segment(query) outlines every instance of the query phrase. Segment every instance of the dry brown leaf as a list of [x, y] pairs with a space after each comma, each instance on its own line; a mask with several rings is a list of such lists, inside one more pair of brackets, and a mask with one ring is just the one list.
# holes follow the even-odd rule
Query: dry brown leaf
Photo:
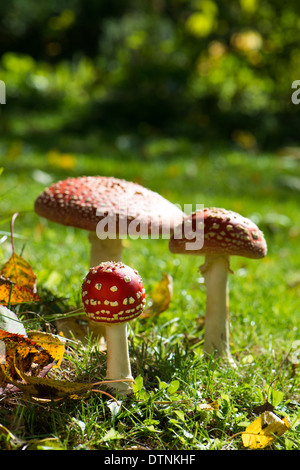
[[65, 349], [65, 340], [62, 336], [54, 335], [50, 333], [43, 332], [37, 331], [29, 331], [27, 334], [29, 339], [40, 345], [44, 349], [49, 353], [54, 360], [56, 364], [52, 367], [60, 367], [63, 357]]
[[121, 381], [122, 380], [111, 380], [92, 383], [68, 382], [68, 381], [28, 375], [22, 369], [22, 363], [19, 368], [15, 363], [15, 368], [22, 382], [18, 380], [8, 379], [11, 384], [17, 387], [26, 395], [42, 401], [58, 401], [64, 399], [64, 398], [77, 399], [84, 397], [89, 392], [98, 392], [106, 395], [110, 398], [116, 401], [114, 397], [106, 391], [94, 388], [99, 386]]
[[43, 368], [54, 361], [53, 357], [40, 345], [28, 338], [22, 335], [10, 333], [2, 330], [0, 330], [0, 344], [3, 346], [1, 352], [1, 362], [0, 381], [5, 382], [7, 377], [14, 378], [18, 375], [15, 368], [15, 359], [17, 355], [21, 363], [22, 361], [22, 366], [23, 370], [28, 371], [30, 370], [33, 375], [38, 375]]

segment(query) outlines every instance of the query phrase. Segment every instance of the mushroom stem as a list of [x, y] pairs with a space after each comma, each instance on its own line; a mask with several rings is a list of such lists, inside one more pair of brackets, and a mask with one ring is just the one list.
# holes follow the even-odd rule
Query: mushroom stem
[[91, 244], [90, 267], [98, 266], [101, 262], [108, 261], [121, 261], [122, 257], [122, 253], [123, 249], [122, 240], [118, 238], [113, 239], [109, 238], [103, 239], [98, 238], [95, 232], [89, 232], [89, 240]]
[[229, 260], [227, 256], [215, 255], [206, 255], [205, 261], [204, 265], [199, 268], [204, 277], [207, 291], [206, 296], [205, 338], [204, 339], [204, 354], [210, 354], [214, 353], [216, 357], [222, 357], [234, 366], [234, 362], [230, 354], [229, 345], [229, 315], [228, 284]]
[[[127, 333], [126, 322], [106, 326], [107, 356], [107, 364], [106, 379], [108, 380], [133, 379], [132, 375], [128, 349]], [[121, 394], [127, 394], [132, 392], [132, 383], [129, 381], [125, 382], [116, 382], [111, 384], [111, 388], [113, 388]]]

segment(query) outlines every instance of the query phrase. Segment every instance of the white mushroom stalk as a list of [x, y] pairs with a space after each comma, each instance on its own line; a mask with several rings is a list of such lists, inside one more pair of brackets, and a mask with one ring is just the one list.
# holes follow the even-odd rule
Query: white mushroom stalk
[[230, 353], [229, 342], [229, 302], [228, 285], [229, 261], [226, 256], [216, 255], [207, 255], [205, 258], [205, 263], [199, 268], [205, 280], [206, 290], [206, 303], [205, 326], [204, 353], [209, 355], [213, 354], [226, 358], [230, 364], [234, 365], [234, 361]]
[[104, 262], [95, 267], [92, 267], [82, 283], [82, 300], [85, 311], [89, 319], [97, 325], [101, 324], [105, 327], [107, 347], [107, 360], [106, 379], [117, 382], [111, 383], [111, 387], [120, 394], [124, 395], [132, 392], [132, 383], [133, 379], [128, 348], [126, 324], [141, 314], [145, 304], [145, 291], [143, 285], [142, 280], [137, 271], [125, 265], [121, 262]]
[[[229, 364], [234, 365], [233, 359], [230, 353], [230, 346], [229, 335], [230, 331], [229, 322], [229, 308], [228, 275], [231, 271], [229, 265], [230, 257], [235, 255], [254, 259], [263, 258], [267, 252], [267, 246], [263, 234], [252, 221], [234, 212], [223, 209], [213, 208], [208, 208], [201, 211], [194, 212], [184, 219], [183, 224], [190, 227], [190, 234], [180, 228], [179, 232], [186, 234], [179, 239], [173, 235], [170, 240], [169, 245], [171, 253], [205, 255], [205, 264], [199, 268], [203, 275], [207, 291], [206, 296], [205, 330], [204, 337], [204, 354], [224, 358]], [[203, 228], [202, 241], [198, 248], [191, 249], [191, 234], [195, 233], [199, 226]]]
[[116, 391], [123, 393], [131, 393], [133, 379], [129, 355], [127, 335], [127, 323], [119, 323], [106, 328], [107, 358], [106, 380], [124, 380], [124, 382], [116, 382], [113, 386]]
[[123, 247], [122, 240], [118, 238], [113, 239], [111, 238], [100, 239], [95, 232], [89, 232], [89, 240], [91, 245], [90, 262], [90, 267], [94, 267], [103, 262], [108, 260], [117, 262], [122, 260]]

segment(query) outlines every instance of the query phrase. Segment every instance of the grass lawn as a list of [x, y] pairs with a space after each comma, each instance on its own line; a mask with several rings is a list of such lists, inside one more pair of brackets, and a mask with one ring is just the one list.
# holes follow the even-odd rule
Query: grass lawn
[[[148, 295], [166, 271], [173, 279], [173, 297], [168, 310], [153, 318], [132, 321], [129, 330], [130, 354], [134, 376], [138, 377], [135, 396], [122, 401], [121, 407], [104, 395], [91, 393], [88, 399], [72, 400], [42, 404], [33, 400], [12, 397], [0, 401], [0, 423], [25, 442], [54, 436], [63, 449], [83, 449], [210, 450], [243, 448], [241, 433], [257, 416], [256, 409], [269, 401], [279, 417], [288, 416], [292, 427], [268, 448], [279, 449], [300, 449], [300, 379], [295, 342], [300, 340], [300, 220], [299, 216], [300, 164], [296, 157], [251, 153], [236, 149], [214, 149], [180, 140], [157, 139], [137, 145], [124, 135], [113, 144], [98, 143], [97, 150], [87, 152], [78, 145], [70, 156], [58, 155], [58, 160], [25, 142], [2, 143], [0, 165], [4, 170], [0, 178], [1, 216], [0, 238], [8, 233], [8, 239], [0, 244], [0, 256], [2, 265], [11, 256], [10, 220], [13, 213], [19, 212], [15, 225], [15, 248], [31, 265], [37, 277], [42, 302], [12, 309], [21, 313], [25, 327], [52, 331], [58, 317], [81, 306], [80, 293], [82, 279], [88, 271], [89, 245], [86, 232], [61, 226], [42, 219], [33, 212], [33, 202], [44, 187], [57, 180], [69, 176], [103, 174], [135, 181], [161, 194], [174, 203], [222, 207], [233, 210], [253, 219], [264, 232], [268, 245], [268, 256], [262, 260], [232, 258], [231, 267], [234, 272], [230, 277], [231, 352], [237, 363], [237, 369], [228, 368], [221, 362], [204, 359], [202, 353], [204, 329], [205, 289], [198, 268], [203, 261], [202, 257], [173, 255], [169, 252], [167, 240], [127, 240], [124, 252], [124, 262], [140, 271]], [[85, 342], [69, 342], [61, 369], [55, 376], [74, 381], [98, 381], [105, 375], [105, 356], [94, 348], [93, 341], [89, 336]], [[204, 410], [201, 405], [218, 400], [219, 410]], [[8, 443], [0, 441], [3, 449]]]

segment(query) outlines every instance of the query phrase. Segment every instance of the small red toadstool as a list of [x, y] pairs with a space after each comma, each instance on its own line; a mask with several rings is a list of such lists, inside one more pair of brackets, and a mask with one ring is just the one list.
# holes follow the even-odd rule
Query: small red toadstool
[[92, 321], [101, 323], [105, 326], [107, 346], [107, 369], [106, 378], [109, 380], [127, 380], [123, 382], [116, 382], [112, 384], [113, 388], [121, 394], [126, 394], [132, 392], [132, 383], [127, 379], [132, 379], [131, 367], [129, 357], [126, 327], [127, 322], [137, 317], [142, 313], [145, 303], [145, 292], [141, 278], [137, 271], [126, 265], [121, 262], [104, 262], [99, 265], [91, 268], [84, 280], [82, 286], [82, 300], [86, 314]]
[[[263, 234], [252, 221], [232, 211], [216, 208], [208, 208], [192, 213], [184, 219], [183, 224], [189, 227], [190, 231], [180, 238], [176, 238], [176, 229], [169, 243], [171, 253], [205, 255], [205, 263], [199, 268], [204, 277], [207, 290], [206, 305], [204, 351], [208, 354], [214, 353], [218, 356], [222, 356], [234, 365], [229, 349], [229, 317], [228, 294], [228, 275], [230, 271], [229, 258], [235, 255], [255, 259], [263, 258], [267, 252], [267, 246]], [[197, 228], [203, 232], [201, 248], [193, 250], [190, 243], [187, 250], [187, 242], [191, 242], [193, 233], [197, 232]]]

